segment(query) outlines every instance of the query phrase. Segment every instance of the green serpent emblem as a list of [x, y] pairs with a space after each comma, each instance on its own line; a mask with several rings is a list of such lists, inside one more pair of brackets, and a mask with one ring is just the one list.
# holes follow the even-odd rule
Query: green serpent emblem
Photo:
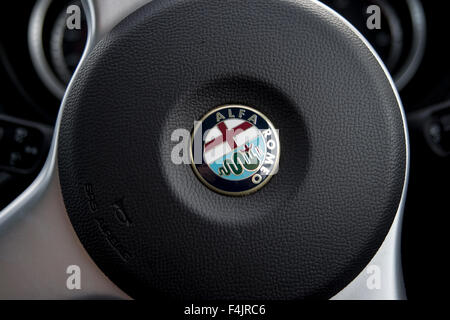
[[224, 164], [218, 171], [220, 176], [228, 176], [232, 173], [237, 176], [243, 173], [244, 169], [250, 171], [254, 171], [259, 167], [260, 161], [253, 153], [248, 151], [244, 152], [234, 152], [232, 159], [225, 159]]

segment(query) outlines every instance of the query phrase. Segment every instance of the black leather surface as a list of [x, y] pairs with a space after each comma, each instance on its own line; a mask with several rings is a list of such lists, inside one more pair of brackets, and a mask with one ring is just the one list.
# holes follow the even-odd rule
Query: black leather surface
[[[150, 296], [193, 298], [291, 299], [332, 296], [350, 282], [371, 259], [386, 235], [398, 208], [405, 176], [406, 148], [401, 114], [393, 91], [382, 69], [368, 48], [342, 21], [314, 2], [270, 0], [222, 0], [160, 1], [156, 0], [131, 15], [98, 44], [76, 78], [66, 101], [59, 142], [59, 170], [64, 200], [72, 222], [84, 246], [103, 271], [125, 291], [135, 297]], [[171, 133], [178, 128], [192, 129], [193, 123], [214, 107], [229, 103], [239, 103], [261, 110], [280, 130], [281, 157], [279, 173], [261, 190], [249, 196], [239, 198], [220, 195], [209, 190], [196, 178], [189, 165], [174, 165], [170, 160], [172, 148]]]

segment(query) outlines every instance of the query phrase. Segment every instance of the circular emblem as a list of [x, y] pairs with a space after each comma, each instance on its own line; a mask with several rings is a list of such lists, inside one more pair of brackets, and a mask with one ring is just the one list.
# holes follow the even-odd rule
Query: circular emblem
[[195, 124], [191, 141], [191, 159], [194, 172], [203, 183], [214, 191], [228, 195], [247, 195], [259, 189], [266, 184], [278, 169], [280, 149], [278, 132], [270, 121], [260, 112], [252, 108], [240, 105], [225, 105], [211, 111]]

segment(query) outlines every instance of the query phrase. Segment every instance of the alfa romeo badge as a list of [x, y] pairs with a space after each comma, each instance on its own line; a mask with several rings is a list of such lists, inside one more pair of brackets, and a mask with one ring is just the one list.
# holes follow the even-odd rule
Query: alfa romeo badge
[[240, 105], [227, 105], [213, 109], [194, 125], [191, 142], [191, 158], [193, 170], [199, 179], [208, 187], [218, 193], [235, 196], [247, 195], [256, 191], [263, 187], [277, 171], [280, 154], [280, 144], [277, 130], [267, 117], [255, 109]]

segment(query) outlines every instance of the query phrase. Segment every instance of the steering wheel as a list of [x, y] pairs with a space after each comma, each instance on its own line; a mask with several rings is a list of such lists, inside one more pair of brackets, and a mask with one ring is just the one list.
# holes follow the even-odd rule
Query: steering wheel
[[[234, 299], [405, 299], [400, 257], [400, 232], [409, 168], [408, 136], [402, 104], [389, 73], [370, 45], [350, 23], [319, 1], [271, 0], [84, 0], [90, 36], [84, 54], [64, 96], [47, 162], [38, 177], [26, 191], [0, 213], [0, 298], [78, 298]], [[80, 271], [81, 285], [73, 291], [66, 287], [71, 265]]]

